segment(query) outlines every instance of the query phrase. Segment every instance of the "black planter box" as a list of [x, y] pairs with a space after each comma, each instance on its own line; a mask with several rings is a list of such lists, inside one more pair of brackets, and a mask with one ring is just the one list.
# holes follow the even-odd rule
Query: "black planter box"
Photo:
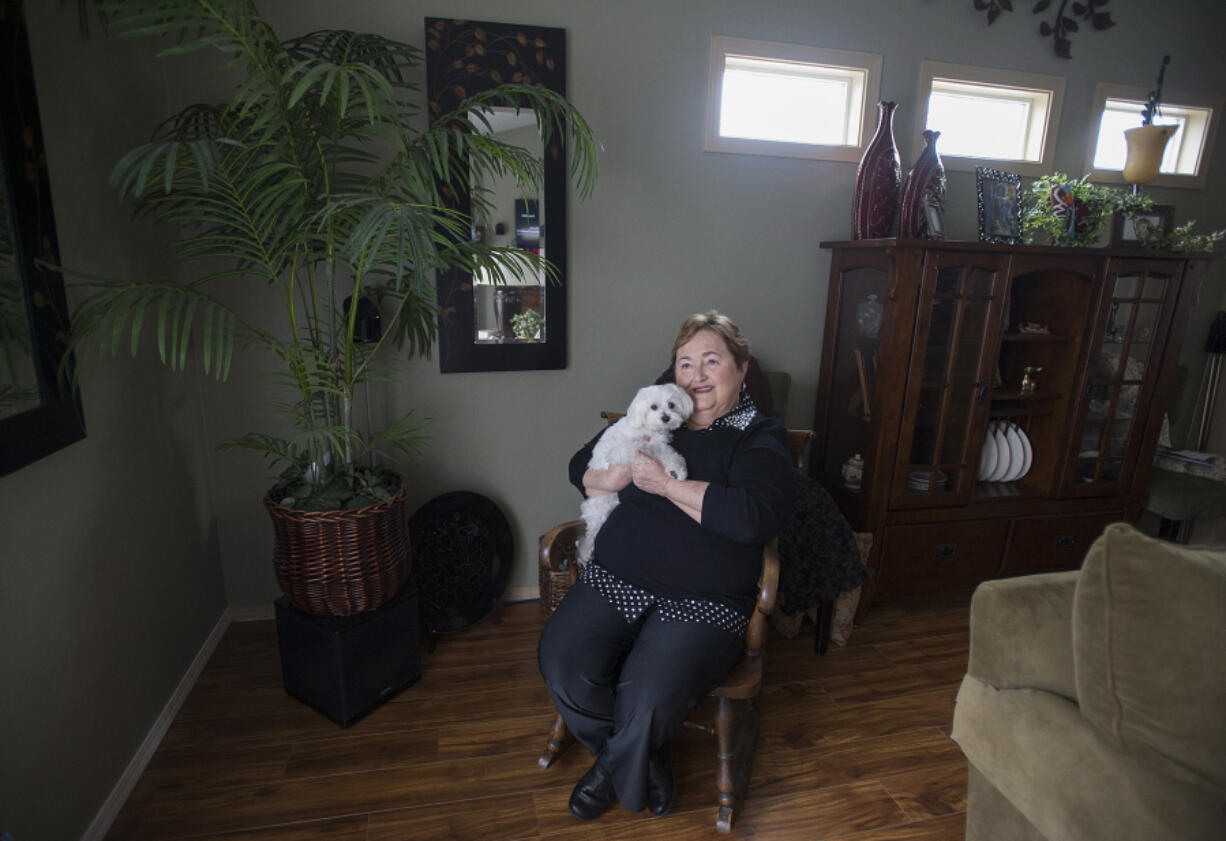
[[420, 634], [417, 589], [409, 582], [395, 598], [378, 609], [347, 617], [326, 617], [310, 615], [295, 608], [283, 597], [276, 599], [275, 608], [284, 690], [345, 728], [421, 677]]

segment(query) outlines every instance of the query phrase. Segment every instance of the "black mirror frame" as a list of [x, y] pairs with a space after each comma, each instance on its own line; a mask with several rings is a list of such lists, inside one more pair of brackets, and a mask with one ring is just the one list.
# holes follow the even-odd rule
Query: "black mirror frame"
[[68, 309], [61, 275], [38, 264], [59, 265], [59, 254], [44, 146], [22, 3], [0, 0], [0, 55], [4, 56], [0, 77], [0, 158], [9, 190], [10, 213], [16, 241], [17, 263], [25, 292], [31, 332], [32, 354], [41, 400], [38, 407], [0, 420], [0, 476], [7, 475], [86, 436], [79, 395], [65, 383], [66, 371], [61, 371], [68, 331]]
[[[544, 289], [546, 341], [533, 343], [475, 344], [475, 317], [471, 274], [458, 271], [440, 272], [437, 278], [437, 300], [442, 314], [439, 321], [439, 361], [441, 373], [488, 371], [563, 369], [567, 364], [567, 177], [565, 138], [558, 132], [545, 152], [542, 190], [545, 204], [546, 256], [558, 274]], [[513, 74], [530, 68], [530, 83], [540, 84], [565, 97], [565, 29], [427, 17], [425, 21], [427, 86], [431, 120], [453, 109], [463, 98], [506, 82], [519, 81]]]

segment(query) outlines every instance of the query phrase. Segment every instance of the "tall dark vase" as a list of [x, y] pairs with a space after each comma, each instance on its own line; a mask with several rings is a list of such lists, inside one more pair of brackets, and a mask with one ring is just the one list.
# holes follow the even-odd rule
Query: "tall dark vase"
[[878, 103], [878, 125], [874, 136], [866, 148], [857, 171], [853, 201], [852, 239], [869, 239], [889, 236], [897, 207], [901, 175], [900, 159], [893, 135], [892, 124], [896, 103], [884, 101]]
[[923, 134], [924, 147], [915, 164], [908, 175], [902, 196], [898, 232], [900, 237], [935, 239], [944, 239], [943, 218], [946, 194], [946, 179], [944, 167], [935, 145], [941, 132], [926, 130]]

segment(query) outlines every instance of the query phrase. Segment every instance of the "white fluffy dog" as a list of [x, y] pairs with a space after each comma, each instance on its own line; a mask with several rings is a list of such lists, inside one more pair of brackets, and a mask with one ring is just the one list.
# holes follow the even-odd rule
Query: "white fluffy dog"
[[[602, 470], [618, 464], [634, 465], [637, 450], [659, 461], [672, 478], [686, 479], [685, 459], [670, 446], [671, 435], [693, 412], [693, 401], [684, 390], [673, 384], [646, 386], [638, 391], [625, 416], [612, 425], [596, 443], [588, 467]], [[619, 501], [617, 492], [587, 497], [581, 505], [581, 514], [586, 526], [585, 534], [578, 544], [578, 563], [582, 568], [590, 561], [597, 533]]]

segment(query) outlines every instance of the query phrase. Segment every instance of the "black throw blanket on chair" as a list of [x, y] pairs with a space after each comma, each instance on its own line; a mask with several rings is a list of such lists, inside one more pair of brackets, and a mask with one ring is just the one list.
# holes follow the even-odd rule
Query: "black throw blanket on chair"
[[796, 500], [791, 518], [779, 534], [780, 590], [776, 611], [786, 615], [803, 612], [822, 603], [834, 601], [841, 593], [853, 590], [867, 577], [851, 527], [824, 488], [814, 479], [798, 471], [796, 479]]

